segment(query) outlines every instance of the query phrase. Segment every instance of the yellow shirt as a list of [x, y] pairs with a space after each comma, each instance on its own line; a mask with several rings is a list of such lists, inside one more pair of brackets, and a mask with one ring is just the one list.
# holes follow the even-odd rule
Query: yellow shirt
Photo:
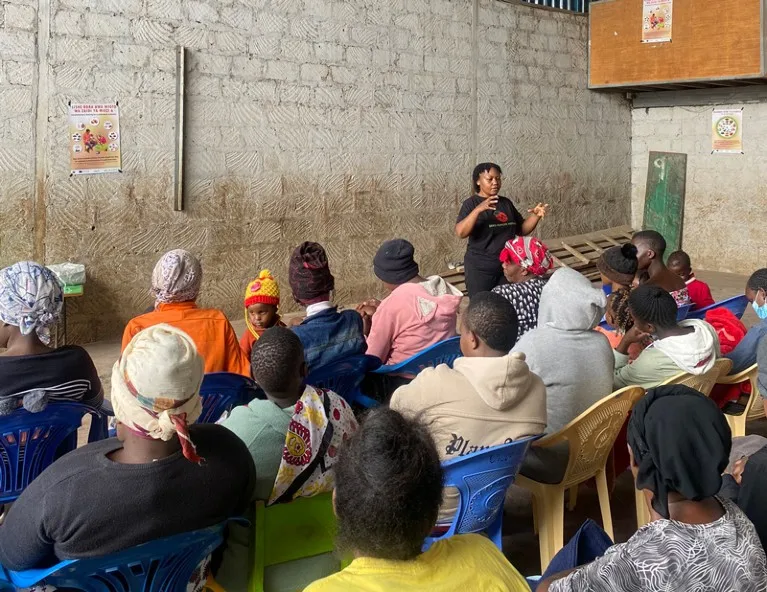
[[315, 582], [306, 588], [304, 592], [397, 592], [401, 591], [458, 592], [476, 591], [489, 592], [529, 592], [530, 589], [525, 580], [490, 540], [481, 535], [469, 534], [455, 536], [436, 543], [425, 553], [410, 561], [396, 561], [363, 557], [356, 559], [346, 568], [340, 572]]

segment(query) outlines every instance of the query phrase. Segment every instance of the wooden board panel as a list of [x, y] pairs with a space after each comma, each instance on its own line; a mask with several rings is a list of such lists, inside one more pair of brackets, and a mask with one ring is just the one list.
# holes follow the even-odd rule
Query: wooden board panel
[[763, 3], [767, 0], [720, 0], [716, 2], [705, 2], [698, 0], [674, 0], [672, 41], [665, 43], [641, 43], [643, 0], [604, 0], [590, 4], [590, 31], [589, 86], [593, 88], [690, 81], [727, 80], [767, 76], [763, 59], [763, 40], [764, 30]]
[[671, 253], [681, 248], [684, 204], [685, 199], [687, 154], [650, 151], [647, 178], [643, 228], [655, 230], [664, 236], [667, 242], [666, 257]]

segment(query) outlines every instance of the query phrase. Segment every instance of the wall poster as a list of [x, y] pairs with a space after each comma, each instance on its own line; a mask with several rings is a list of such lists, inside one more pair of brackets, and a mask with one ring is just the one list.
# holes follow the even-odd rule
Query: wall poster
[[672, 42], [672, 16], [673, 0], [643, 0], [643, 8], [642, 43]]
[[742, 133], [742, 118], [743, 108], [737, 109], [713, 109], [712, 114], [712, 153], [720, 153], [743, 154]]
[[121, 172], [121, 156], [119, 114], [119, 104], [115, 103], [69, 103], [69, 139], [71, 175]]

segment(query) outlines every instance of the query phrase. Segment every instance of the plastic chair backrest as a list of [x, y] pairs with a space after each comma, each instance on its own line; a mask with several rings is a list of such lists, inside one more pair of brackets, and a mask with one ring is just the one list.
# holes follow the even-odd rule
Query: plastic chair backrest
[[259, 389], [255, 382], [250, 378], [238, 374], [226, 372], [217, 372], [204, 374], [200, 393], [203, 405], [202, 414], [196, 423], [215, 423], [225, 412], [229, 412], [233, 407], [246, 404], [258, 396]]
[[415, 376], [423, 369], [429, 367], [435, 367], [441, 364], [446, 364], [451, 367], [456, 359], [462, 356], [460, 349], [460, 336], [456, 336], [430, 346], [421, 352], [398, 364], [383, 366], [374, 371], [377, 373], [384, 374], [394, 373]]
[[701, 309], [692, 311], [688, 314], [688, 318], [704, 320], [707, 311], [719, 308], [725, 308], [731, 311], [737, 318], [741, 319], [750, 302], [744, 294], [726, 299], [708, 306]]
[[731, 415], [725, 411], [725, 416], [730, 424], [733, 433], [733, 437], [740, 436], [745, 436], [745, 426], [747, 421], [754, 419], [758, 419], [764, 416], [764, 408], [762, 404], [755, 405], [757, 400], [761, 402], [761, 398], [758, 388], [758, 365], [755, 364], [737, 374], [731, 375], [720, 375], [716, 384], [730, 385], [739, 384], [745, 382], [749, 382], [751, 391], [747, 401], [741, 412], [737, 415]]
[[332, 552], [335, 546], [336, 520], [333, 508], [332, 493], [328, 492], [311, 497], [301, 497], [287, 503], [265, 506], [264, 502], [256, 502], [254, 557], [253, 568], [249, 585], [249, 592], [264, 592], [264, 572], [267, 567], [321, 554]]
[[503, 509], [506, 491], [514, 481], [530, 445], [538, 436], [521, 439], [507, 444], [492, 447], [441, 463], [445, 474], [444, 487], [456, 487], [459, 491], [459, 506], [448, 531], [441, 537], [427, 537], [424, 546], [424, 551], [438, 540], [459, 534], [486, 532], [499, 549], [502, 549], [501, 532]]
[[73, 402], [54, 402], [48, 404], [43, 411], [33, 413], [21, 408], [6, 416], [0, 417], [0, 504], [15, 501], [25, 488], [46, 468], [62, 455], [77, 448], [77, 431], [85, 414], [93, 415], [89, 440], [93, 441], [105, 437], [106, 419], [95, 409], [81, 403]]
[[677, 317], [677, 321], [685, 320], [688, 316], [692, 308], [692, 304], [689, 304], [678, 307]]
[[103, 557], [63, 561], [49, 568], [15, 572], [8, 572], [9, 578], [17, 588], [29, 587], [41, 582], [59, 588], [66, 588], [90, 592], [185, 592], [189, 581], [199, 564], [222, 543], [225, 523], [207, 528], [156, 540]]
[[380, 360], [374, 356], [364, 355], [358, 355], [343, 359], [312, 371], [306, 379], [307, 384], [333, 391], [345, 399], [350, 404], [356, 402], [360, 397], [359, 387], [367, 372], [373, 371], [382, 365]]
[[547, 436], [535, 443], [535, 447], [548, 447], [567, 441], [569, 450], [569, 461], [561, 483], [564, 488], [579, 483], [591, 477], [604, 468], [609, 454], [629, 412], [637, 401], [645, 394], [645, 390], [638, 386], [630, 386], [619, 390], [597, 402], [568, 424], [558, 432]]
[[661, 383], [661, 385], [685, 385], [697, 390], [707, 396], [710, 396], [712, 389], [720, 377], [727, 375], [732, 366], [732, 362], [726, 358], [719, 358], [715, 362], [713, 367], [706, 373], [699, 375], [694, 375], [687, 373], [681, 373], [674, 376]]

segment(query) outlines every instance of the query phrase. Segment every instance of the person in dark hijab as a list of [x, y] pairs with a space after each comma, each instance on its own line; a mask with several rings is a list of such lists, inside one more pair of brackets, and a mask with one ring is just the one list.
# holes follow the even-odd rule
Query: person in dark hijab
[[721, 474], [727, 465], [731, 444], [731, 433], [723, 414], [712, 400], [687, 386], [669, 385], [650, 390], [634, 407], [628, 428], [629, 451], [637, 488], [641, 490], [650, 506], [651, 522], [637, 531], [626, 543], [614, 545], [599, 559], [574, 571], [557, 574], [543, 581], [537, 590], [558, 592], [588, 590], [592, 592], [657, 592], [671, 590], [719, 590], [731, 592], [759, 592], [764, 590], [767, 579], [767, 560], [753, 524], [733, 502], [715, 497], [721, 486]]
[[758, 435], [751, 435], [733, 439], [733, 449], [730, 456], [730, 464], [725, 472], [721, 489], [719, 495], [735, 502], [739, 507], [753, 523], [763, 546], [767, 545], [767, 507], [764, 503], [764, 495], [767, 490], [767, 439]]
[[306, 308], [306, 318], [293, 328], [303, 344], [306, 364], [310, 371], [347, 357], [366, 353], [366, 343], [363, 332], [363, 319], [357, 311], [348, 310], [339, 312], [331, 299], [331, 293], [335, 287], [334, 277], [330, 271], [327, 253], [320, 244], [313, 242], [304, 242], [293, 251], [289, 265], [289, 282], [294, 299], [298, 303]]

